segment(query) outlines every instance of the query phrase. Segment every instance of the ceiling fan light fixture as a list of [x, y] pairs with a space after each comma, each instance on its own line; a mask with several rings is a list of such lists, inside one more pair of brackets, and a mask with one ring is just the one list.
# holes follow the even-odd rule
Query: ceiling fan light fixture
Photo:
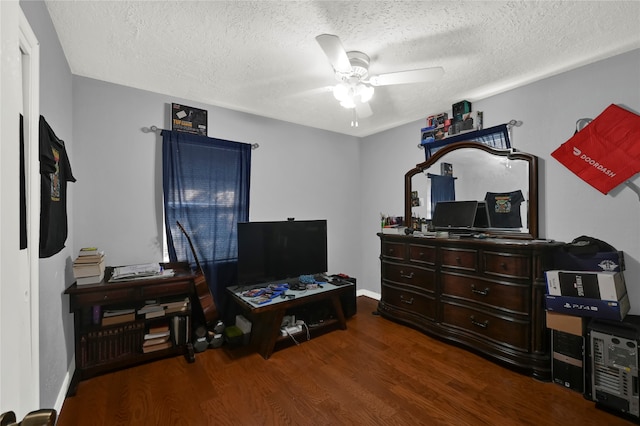
[[355, 108], [355, 104], [353, 98], [349, 97], [346, 99], [341, 101], [340, 104], [343, 107], [347, 109], [351, 109]]
[[357, 87], [357, 95], [359, 95], [360, 99], [361, 102], [364, 103], [368, 102], [372, 97], [374, 93], [374, 87], [363, 84], [359, 84]]
[[334, 86], [333, 90], [333, 94], [336, 99], [341, 102], [349, 98], [350, 87], [345, 83], [341, 83]]

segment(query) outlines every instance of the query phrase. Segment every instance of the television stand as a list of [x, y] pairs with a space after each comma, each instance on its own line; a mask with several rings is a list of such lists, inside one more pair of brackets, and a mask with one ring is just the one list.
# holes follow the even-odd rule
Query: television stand
[[[284, 316], [294, 314], [298, 318], [305, 320], [307, 326], [293, 336], [297, 341], [304, 340], [300, 336], [304, 336], [308, 331], [311, 336], [316, 336], [335, 329], [346, 329], [346, 320], [340, 297], [353, 289], [354, 284], [350, 283], [338, 285], [328, 283], [322, 284], [322, 288], [310, 289], [299, 291], [287, 290], [284, 298], [279, 296], [266, 303], [259, 305], [252, 302], [251, 298], [242, 296], [243, 292], [252, 288], [265, 287], [271, 284], [280, 284], [286, 281], [267, 283], [256, 286], [235, 286], [226, 288], [232, 300], [240, 307], [247, 318], [252, 322], [251, 345], [264, 359], [268, 359], [277, 348], [284, 347], [292, 341], [289, 335], [282, 335], [281, 327]], [[322, 312], [330, 313], [324, 318], [313, 318]]]

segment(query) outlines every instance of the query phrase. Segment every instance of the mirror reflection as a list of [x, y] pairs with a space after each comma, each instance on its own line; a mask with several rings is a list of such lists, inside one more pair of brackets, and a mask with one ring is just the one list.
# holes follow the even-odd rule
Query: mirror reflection
[[[426, 222], [431, 225], [452, 226], [451, 221], [463, 221], [459, 226], [483, 229], [511, 234], [523, 234], [537, 238], [537, 223], [531, 224], [531, 220], [537, 221], [537, 187], [530, 188], [531, 182], [537, 181], [537, 174], [533, 169], [537, 164], [535, 157], [525, 153], [513, 153], [507, 150], [494, 150], [478, 143], [458, 143], [446, 148], [426, 162], [419, 165], [407, 174], [408, 183], [411, 187], [406, 188], [412, 221], [411, 224]], [[473, 208], [460, 201], [478, 201], [478, 216], [468, 224], [468, 214], [461, 218], [462, 210]], [[443, 205], [436, 209], [437, 201], [456, 200], [455, 206], [447, 206]], [[531, 203], [532, 191], [534, 199]]]

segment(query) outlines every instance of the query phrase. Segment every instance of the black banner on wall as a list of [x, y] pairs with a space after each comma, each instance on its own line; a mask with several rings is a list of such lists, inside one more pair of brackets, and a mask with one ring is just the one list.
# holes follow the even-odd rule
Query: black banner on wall
[[205, 110], [174, 103], [172, 105], [171, 121], [172, 123], [172, 130], [205, 136], [207, 136], [207, 111]]

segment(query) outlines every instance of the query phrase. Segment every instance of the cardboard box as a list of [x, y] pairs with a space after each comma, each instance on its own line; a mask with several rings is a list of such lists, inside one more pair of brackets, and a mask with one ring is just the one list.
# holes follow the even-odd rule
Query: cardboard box
[[553, 312], [577, 316], [606, 319], [620, 321], [626, 316], [630, 309], [630, 302], [626, 292], [619, 300], [611, 301], [578, 297], [549, 295], [545, 295], [546, 309]]
[[560, 313], [547, 311], [546, 314], [546, 322], [547, 328], [578, 336], [582, 336], [585, 334], [588, 321], [588, 319], [583, 317], [563, 314]]
[[554, 255], [554, 261], [555, 269], [562, 270], [602, 271], [617, 272], [621, 272], [625, 270], [624, 255], [622, 251], [600, 252], [593, 254], [577, 254], [559, 250]]
[[448, 117], [448, 113], [444, 112], [442, 113], [430, 116], [427, 117], [426, 121], [427, 127], [441, 128], [448, 127], [447, 123], [449, 119]]
[[580, 297], [610, 301], [618, 301], [627, 292], [624, 277], [621, 272], [601, 272], [552, 270], [554, 271], [545, 271], [547, 287], [547, 294], [552, 295], [561, 296]]
[[458, 121], [462, 120], [462, 114], [466, 114], [471, 112], [472, 106], [471, 102], [464, 100], [463, 100], [452, 105], [452, 111], [454, 118], [454, 120]]

